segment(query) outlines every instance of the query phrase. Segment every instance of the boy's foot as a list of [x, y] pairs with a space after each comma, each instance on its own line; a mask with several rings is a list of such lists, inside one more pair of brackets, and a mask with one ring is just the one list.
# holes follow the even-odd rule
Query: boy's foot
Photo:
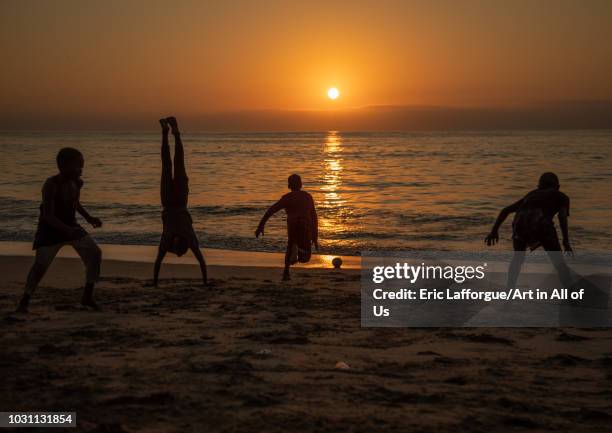
[[170, 116], [165, 119], [167, 123], [171, 129], [173, 134], [175, 134], [179, 132], [178, 125], [176, 118], [172, 116]]
[[164, 132], [168, 132], [170, 128], [169, 127], [167, 120], [164, 118], [162, 119], [160, 119], [159, 122]]
[[87, 299], [83, 298], [81, 301], [81, 305], [87, 308], [90, 308], [95, 311], [101, 311], [101, 310], [100, 306], [96, 303], [94, 299]]
[[30, 296], [26, 294], [24, 294], [20, 301], [16, 310], [17, 313], [28, 313], [28, 309], [30, 300]]
[[290, 271], [284, 271], [282, 279], [282, 281], [290, 281], [291, 279], [289, 272]]
[[85, 307], [91, 308], [95, 311], [100, 311], [101, 309], [94, 299], [93, 294], [94, 289], [93, 284], [91, 285], [87, 284], [84, 289], [83, 294], [81, 301], [81, 304]]

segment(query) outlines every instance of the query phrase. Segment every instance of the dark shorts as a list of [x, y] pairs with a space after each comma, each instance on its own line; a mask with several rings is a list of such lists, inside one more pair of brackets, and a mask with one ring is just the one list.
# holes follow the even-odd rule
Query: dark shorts
[[562, 251], [556, 230], [552, 224], [551, 226], [542, 228], [538, 233], [534, 233], [529, 241], [517, 234], [513, 235], [513, 248], [517, 251], [524, 251], [528, 248], [534, 250], [541, 246], [547, 251]]
[[561, 251], [557, 233], [553, 221], [544, 215], [542, 210], [537, 208], [528, 208], [517, 211], [512, 225], [513, 229], [513, 242], [515, 250], [525, 250], [529, 248], [533, 250], [541, 246], [548, 251]]
[[75, 231], [74, 235], [70, 236], [50, 226], [41, 220], [38, 225], [33, 244], [34, 251], [40, 247], [44, 247], [62, 244], [63, 243], [72, 242], [82, 238], [88, 235], [87, 231], [77, 224], [71, 226]]

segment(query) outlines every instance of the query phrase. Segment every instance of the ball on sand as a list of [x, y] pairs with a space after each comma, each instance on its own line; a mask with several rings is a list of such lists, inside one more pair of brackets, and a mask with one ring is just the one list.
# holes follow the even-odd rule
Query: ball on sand
[[341, 268], [342, 264], [342, 259], [339, 257], [335, 257], [332, 261], [332, 265], [337, 269]]

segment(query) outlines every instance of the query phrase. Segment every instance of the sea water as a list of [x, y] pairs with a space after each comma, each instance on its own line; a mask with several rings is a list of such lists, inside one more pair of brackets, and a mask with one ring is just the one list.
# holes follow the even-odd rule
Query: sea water
[[[263, 239], [253, 235], [264, 210], [287, 192], [286, 179], [291, 173], [301, 174], [305, 189], [313, 195], [317, 206], [322, 253], [330, 254], [357, 254], [361, 251], [426, 249], [433, 250], [475, 250], [483, 248], [483, 241], [500, 209], [516, 201], [536, 186], [540, 173], [554, 170], [560, 177], [562, 190], [571, 197], [570, 232], [575, 249], [608, 250], [612, 247], [612, 131], [516, 131], [388, 133], [365, 133], [334, 131], [319, 133], [200, 133], [183, 131], [190, 186], [190, 210], [203, 247], [255, 251], [283, 251], [287, 233], [282, 212], [269, 221]], [[101, 243], [155, 245], [159, 240], [161, 225], [159, 179], [161, 170], [159, 132], [0, 132], [0, 240], [31, 241], [35, 227], [44, 179], [56, 173], [55, 155], [64, 145], [79, 148], [85, 156], [82, 201], [87, 210], [104, 220], [104, 228], [92, 231]], [[501, 230], [500, 248], [511, 248], [509, 220]]]

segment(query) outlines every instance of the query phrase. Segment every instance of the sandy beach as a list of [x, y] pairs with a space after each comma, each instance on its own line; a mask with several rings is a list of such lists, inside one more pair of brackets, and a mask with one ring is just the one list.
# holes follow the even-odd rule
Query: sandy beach
[[97, 295], [103, 312], [83, 311], [78, 304], [83, 267], [75, 258], [61, 258], [55, 261], [34, 297], [29, 316], [12, 314], [32, 258], [21, 256], [1, 256], [0, 263], [1, 358], [0, 406], [5, 410], [77, 411], [78, 432], [214, 432], [414, 431], [421, 432], [562, 431], [606, 432], [612, 420], [609, 403], [612, 396], [612, 331], [605, 329], [376, 329], [360, 328], [359, 270], [295, 269], [292, 282], [280, 282], [280, 269], [267, 267], [210, 266], [211, 287], [201, 288], [196, 265], [165, 264], [159, 289], [149, 287], [151, 263], [105, 260]]

